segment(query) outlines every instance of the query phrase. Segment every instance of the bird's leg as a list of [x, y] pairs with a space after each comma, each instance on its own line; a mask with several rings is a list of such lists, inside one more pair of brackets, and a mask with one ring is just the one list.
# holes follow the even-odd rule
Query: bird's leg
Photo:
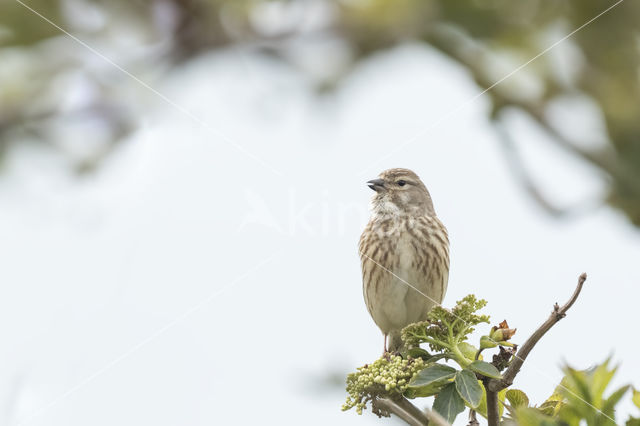
[[385, 332], [384, 337], [384, 342], [383, 353], [383, 357], [387, 352], [387, 338], [388, 336]]

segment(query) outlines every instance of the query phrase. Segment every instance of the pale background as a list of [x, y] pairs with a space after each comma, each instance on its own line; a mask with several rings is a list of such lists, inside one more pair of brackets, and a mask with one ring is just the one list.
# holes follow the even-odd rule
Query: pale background
[[[363, 416], [339, 411], [345, 397], [342, 382], [347, 373], [380, 355], [382, 340], [362, 301], [357, 239], [367, 219], [370, 191], [364, 183], [386, 167], [407, 167], [416, 171], [430, 189], [438, 214], [449, 229], [451, 241], [451, 274], [445, 306], [471, 292], [490, 301], [486, 310], [495, 322], [505, 319], [518, 330], [514, 340], [521, 343], [549, 313], [553, 303], [566, 301], [581, 271], [590, 275], [578, 303], [535, 349], [513, 386], [526, 389], [534, 402], [543, 402], [561, 378], [560, 366], [564, 361], [583, 369], [610, 356], [621, 366], [613, 384], [640, 383], [635, 325], [638, 319], [640, 235], [621, 214], [605, 206], [564, 221], [549, 217], [523, 191], [508, 168], [487, 118], [488, 101], [483, 97], [469, 101], [481, 90], [469, 81], [464, 70], [428, 47], [407, 43], [363, 62], [333, 93], [317, 96], [307, 78], [250, 49], [227, 49], [197, 57], [167, 77], [154, 77], [152, 86], [176, 104], [170, 104], [124, 75], [120, 87], [142, 101], [140, 125], [93, 174], [78, 179], [65, 166], [63, 157], [27, 142], [9, 151], [0, 180], [0, 256], [3, 273], [0, 291], [0, 423], [7, 425], [83, 425], [382, 424], [367, 410]], [[525, 145], [528, 165], [551, 198], [566, 204], [597, 197], [604, 189], [595, 171], [540, 140], [545, 137], [515, 114], [510, 125]], [[564, 109], [563, 121], [592, 135], [603, 133], [599, 117], [587, 104]], [[633, 411], [630, 403], [624, 403], [620, 420]]]

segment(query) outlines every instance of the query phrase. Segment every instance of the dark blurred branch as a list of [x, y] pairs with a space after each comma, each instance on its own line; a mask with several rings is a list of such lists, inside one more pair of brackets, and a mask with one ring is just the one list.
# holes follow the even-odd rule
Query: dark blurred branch
[[586, 200], [570, 207], [561, 207], [556, 205], [546, 197], [542, 191], [527, 171], [527, 168], [504, 122], [500, 119], [496, 119], [495, 126], [499, 138], [500, 144], [505, 155], [506, 163], [510, 168], [512, 173], [517, 179], [524, 189], [531, 197], [540, 206], [551, 215], [557, 217], [567, 217], [572, 216], [589, 211], [599, 206], [604, 202], [600, 199], [592, 200]]
[[[546, 105], [544, 100], [526, 100], [516, 97], [504, 90], [491, 79], [487, 70], [493, 67], [486, 65], [494, 62], [487, 48], [467, 36], [459, 30], [447, 25], [440, 25], [435, 27], [425, 35], [425, 40], [433, 46], [464, 66], [471, 74], [473, 78], [479, 86], [485, 89], [494, 102], [493, 114], [494, 118], [505, 108], [513, 107], [525, 113], [550, 136], [557, 145], [591, 164], [640, 197], [640, 170], [627, 166], [625, 162], [621, 161], [612, 149], [600, 150], [587, 150], [577, 145], [556, 129], [549, 121], [545, 114]], [[542, 204], [552, 212], [558, 210], [543, 200]], [[537, 191], [530, 191], [538, 201], [542, 200]]]

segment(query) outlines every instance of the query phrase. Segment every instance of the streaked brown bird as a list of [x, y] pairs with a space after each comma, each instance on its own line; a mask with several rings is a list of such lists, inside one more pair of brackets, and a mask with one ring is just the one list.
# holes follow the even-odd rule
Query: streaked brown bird
[[411, 323], [425, 320], [428, 312], [443, 300], [447, 287], [449, 271], [449, 244], [447, 230], [436, 215], [430, 194], [420, 178], [411, 170], [396, 168], [383, 171], [378, 178], [367, 182], [368, 186], [376, 192], [372, 200], [372, 215], [360, 238], [359, 247], [362, 268], [364, 297], [369, 313], [384, 335], [384, 352], [399, 350], [402, 344], [400, 330]]

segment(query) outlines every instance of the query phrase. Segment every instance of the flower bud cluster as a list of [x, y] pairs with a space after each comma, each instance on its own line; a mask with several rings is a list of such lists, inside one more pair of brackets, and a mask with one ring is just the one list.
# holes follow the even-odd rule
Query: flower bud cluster
[[428, 314], [426, 321], [411, 324], [404, 328], [401, 336], [406, 346], [411, 347], [416, 347], [423, 343], [427, 342], [432, 350], [438, 352], [446, 352], [449, 348], [437, 342], [447, 342], [449, 345], [466, 340], [468, 335], [474, 331], [473, 327], [481, 323], [489, 323], [489, 316], [475, 313], [485, 307], [487, 303], [484, 299], [479, 300], [472, 294], [458, 301], [453, 309], [449, 310], [439, 306], [434, 307]]
[[410, 358], [404, 359], [400, 356], [388, 354], [372, 363], [358, 368], [356, 373], [352, 373], [347, 376], [347, 399], [341, 410], [345, 411], [355, 407], [358, 414], [362, 414], [362, 410], [366, 408], [367, 403], [380, 396], [387, 396], [402, 395], [412, 377], [425, 367], [424, 361], [420, 358]]

